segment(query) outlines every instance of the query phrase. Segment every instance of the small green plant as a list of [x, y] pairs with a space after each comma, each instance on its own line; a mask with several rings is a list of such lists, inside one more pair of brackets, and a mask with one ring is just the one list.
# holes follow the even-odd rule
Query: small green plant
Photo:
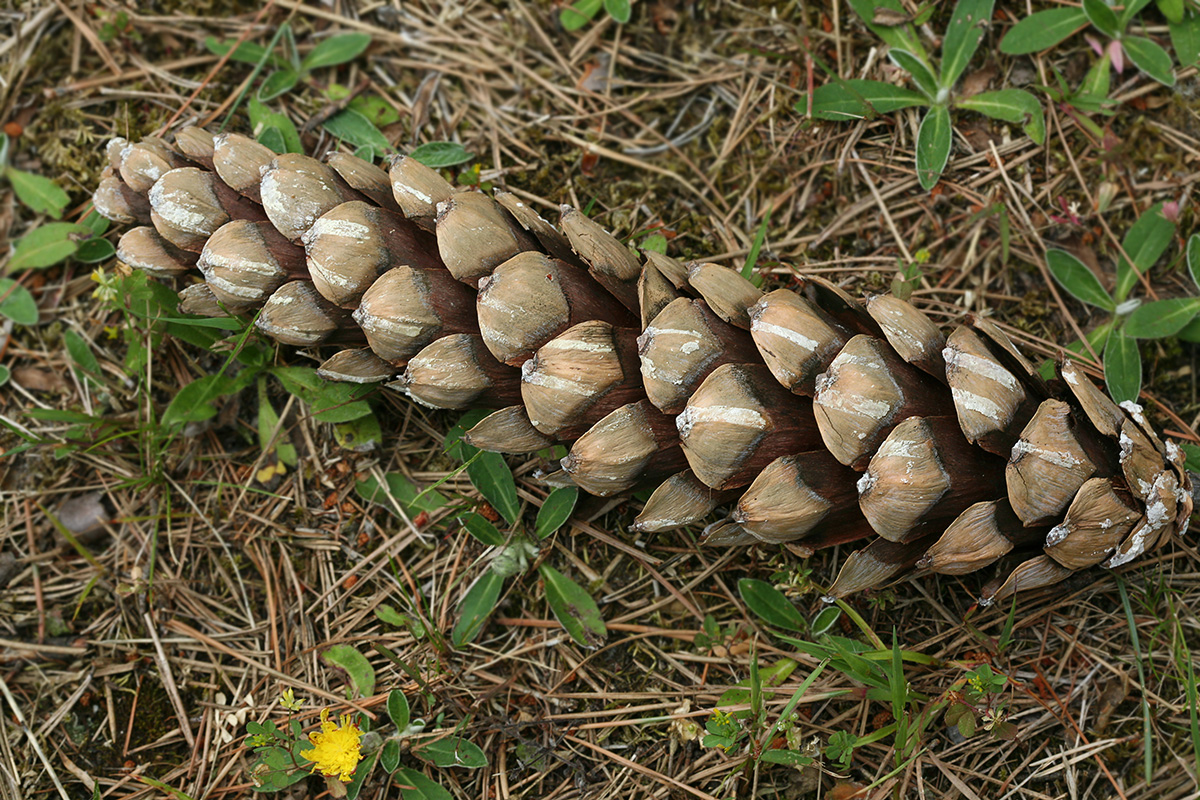
[[928, 191], [936, 185], [948, 161], [952, 143], [951, 108], [972, 111], [1021, 126], [1037, 145], [1045, 140], [1045, 125], [1041, 104], [1032, 94], [1020, 89], [1004, 89], [957, 97], [953, 91], [979, 46], [992, 13], [994, 0], [958, 0], [943, 40], [940, 65], [934, 65], [904, 7], [896, 0], [849, 0], [852, 7], [872, 31], [889, 45], [888, 59], [911, 76], [915, 90], [876, 80], [836, 78], [796, 104], [796, 110], [820, 119], [833, 120], [859, 119], [912, 107], [929, 108], [919, 127], [916, 145], [916, 165], [920, 185]]
[[893, 295], [902, 300], [908, 300], [919, 285], [923, 277], [923, 267], [929, 260], [931, 256], [930, 252], [924, 248], [914, 253], [912, 262], [907, 263], [897, 258], [897, 271], [891, 283], [891, 290]]
[[566, 31], [572, 31], [579, 30], [590, 22], [599, 12], [602, 8], [614, 21], [620, 24], [627, 24], [631, 18], [631, 0], [577, 0], [571, 6], [564, 8], [560, 12], [560, 23]]
[[[511, 529], [504, 534], [491, 519], [474, 510], [459, 517], [464, 528], [476, 541], [493, 549], [487, 566], [467, 591], [461, 603], [459, 620], [451, 633], [450, 642], [456, 648], [472, 642], [495, 610], [506, 579], [526, 572], [539, 555], [541, 544], [566, 524], [578, 499], [577, 487], [558, 487], [549, 493], [538, 512], [532, 532], [521, 527], [522, 509], [511, 469], [499, 453], [478, 450], [462, 441], [463, 434], [490, 412], [482, 410], [467, 413], [445, 438], [445, 451], [461, 465], [436, 484], [422, 491], [398, 472], [386, 475], [383, 484], [373, 478], [359, 483], [356, 490], [365, 500], [403, 511], [410, 517], [445, 506], [451, 501], [436, 490], [446, 481], [465, 470], [472, 484], [489, 504], [496, 522], [503, 520]], [[552, 613], [575, 642], [583, 647], [594, 648], [603, 642], [608, 632], [598, 606], [586, 589], [544, 561], [536, 566]], [[411, 612], [420, 618], [419, 607]]]
[[[1122, 255], [1118, 258], [1116, 281], [1112, 293], [1106, 290], [1094, 273], [1074, 255], [1064, 250], [1050, 249], [1046, 255], [1047, 265], [1056, 282], [1081, 302], [1111, 313], [1112, 317], [1086, 334], [1088, 346], [1103, 354], [1106, 386], [1111, 397], [1117, 402], [1137, 402], [1141, 387], [1142, 365], [1137, 340], [1177, 336], [1192, 341], [1200, 341], [1200, 323], [1194, 323], [1200, 311], [1200, 297], [1184, 297], [1146, 302], [1129, 296], [1141, 279], [1167, 250], [1174, 238], [1176, 226], [1164, 211], [1167, 205], [1160, 202], [1142, 214], [1122, 240]], [[1193, 281], [1200, 291], [1200, 234], [1193, 234], [1187, 243], [1186, 258]], [[1069, 352], [1083, 353], [1087, 350], [1081, 341], [1066, 347]], [[1172, 204], [1171, 217], [1177, 216], [1177, 207]]]
[[945, 711], [944, 720], [947, 725], [955, 727], [964, 738], [971, 738], [981, 729], [990, 733], [994, 738], [1006, 740], [1015, 738], [1017, 734], [1016, 726], [1007, 720], [1004, 708], [1003, 693], [1008, 685], [1008, 677], [995, 673], [989, 665], [983, 664], [966, 673], [963, 690], [950, 692], [948, 698], [950, 705]]
[[[369, 718], [361, 714], [342, 714], [337, 722], [331, 720], [328, 708], [321, 711], [319, 729], [305, 735], [302, 723], [292, 715], [304, 705], [288, 688], [278, 702], [288, 713], [284, 720], [246, 723], [246, 745], [256, 755], [249, 774], [257, 792], [279, 792], [313, 774], [323, 776], [331, 797], [357, 799], [367, 778], [380, 767], [392, 782], [402, 787], [402, 795], [430, 798], [449, 796], [439, 785], [415, 769], [402, 766], [404, 753], [436, 767], [478, 769], [488, 766], [486, 756], [478, 746], [463, 737], [424, 733], [426, 721], [413, 718], [407, 697], [399, 689], [389, 692], [386, 707], [389, 726], [372, 729]], [[363, 696], [362, 683], [374, 684], [374, 672], [365, 656], [348, 646], [339, 646], [345, 651], [332, 656], [327, 652], [324, 659], [332, 665], [346, 669], [352, 680], [351, 696]]]
[[[1168, 86], [1176, 84], [1170, 54], [1148, 37], [1130, 34], [1128, 29], [1135, 16], [1149, 5], [1150, 0], [1133, 0], [1122, 7], [1100, 0], [1083, 0], [1081, 7], [1058, 7], [1034, 13], [1019, 22], [1005, 35], [1000, 45], [1001, 52], [1012, 55], [1029, 54], [1053, 47], [1089, 25], [1110, 40], [1104, 46], [1089, 36], [1089, 42], [1099, 55], [1106, 57], [1105, 74], [1110, 64], [1119, 72], [1123, 71], [1125, 57], [1154, 80]], [[1185, 8], [1184, 0], [1163, 0], [1157, 5], [1169, 22], [1172, 41], [1182, 64], [1186, 66], [1194, 63], [1200, 51], [1200, 16]]]

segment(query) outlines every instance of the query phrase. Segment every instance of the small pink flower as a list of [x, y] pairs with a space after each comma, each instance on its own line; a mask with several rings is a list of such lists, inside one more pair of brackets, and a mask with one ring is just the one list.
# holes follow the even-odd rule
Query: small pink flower
[[1163, 203], [1162, 211], [1163, 217], [1168, 221], [1172, 223], [1177, 224], [1179, 220], [1180, 212], [1180, 204], [1177, 200]]
[[1112, 65], [1119, 74], [1123, 73], [1124, 67], [1124, 55], [1121, 43], [1117, 40], [1114, 40], [1109, 43], [1107, 49]]

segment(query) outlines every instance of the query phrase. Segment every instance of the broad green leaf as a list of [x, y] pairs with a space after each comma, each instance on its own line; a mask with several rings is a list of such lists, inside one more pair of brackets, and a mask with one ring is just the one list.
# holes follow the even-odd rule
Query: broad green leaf
[[472, 641], [482, 629], [489, 616], [495, 609], [505, 579], [491, 570], [486, 570], [472, 585], [463, 600], [460, 610], [460, 617], [451, 634], [451, 642], [457, 648]]
[[903, 19], [909, 17], [908, 10], [897, 0], [849, 0], [850, 5], [871, 31], [891, 47], [907, 50], [928, 63], [929, 57], [921, 42], [914, 26], [909, 21], [898, 25], [884, 24], [880, 12], [887, 12], [895, 19]]
[[[0, 365], [0, 386], [6, 385], [11, 376], [11, 371], [6, 365]], [[14, 449], [9, 451], [10, 455], [16, 455], [16, 450]], [[22, 448], [27, 448], [31, 445], [21, 445]]]
[[415, 484], [400, 473], [392, 472], [385, 475], [386, 486], [382, 488], [374, 477], [356, 483], [356, 493], [367, 502], [377, 503], [394, 512], [393, 502], [398, 503], [410, 517], [422, 511], [432, 512], [446, 505], [448, 501], [444, 496], [433, 490], [420, 491]]
[[1200, 310], [1200, 298], [1184, 297], [1155, 301], [1144, 303], [1131, 313], [1125, 323], [1123, 330], [1125, 335], [1138, 339], [1159, 339], [1175, 335], [1196, 317]]
[[1186, 259], [1190, 275], [1195, 285], [1200, 289], [1200, 233], [1194, 233], [1189, 238], [1186, 245]]
[[408, 155], [428, 167], [435, 169], [450, 167], [470, 161], [475, 155], [458, 144], [453, 142], [442, 141], [422, 144], [411, 151]]
[[258, 89], [257, 96], [260, 101], [266, 103], [291, 91], [299, 81], [299, 74], [291, 69], [281, 69], [272, 73], [266, 78]]
[[1021, 89], [1006, 89], [981, 93], [957, 102], [956, 107], [974, 111], [985, 115], [1013, 123], [1020, 124], [1025, 132], [1035, 144], [1042, 144], [1045, 139], [1045, 123], [1041, 102], [1033, 95]]
[[15, 252], [9, 264], [10, 270], [32, 269], [48, 267], [58, 263], [72, 256], [76, 251], [81, 238], [90, 236], [90, 230], [84, 226], [72, 223], [58, 222], [40, 226], [18, 241], [15, 246]]
[[1102, 57], [1090, 68], [1074, 97], [1072, 101], [1076, 106], [1085, 109], [1098, 111], [1103, 110], [1114, 104], [1108, 97], [1111, 84], [1111, 61], [1107, 50]]
[[[284, 114], [270, 110], [254, 96], [250, 96], [247, 106], [252, 129], [260, 142], [278, 153], [287, 152], [299, 153], [304, 150], [297, 130], [289, 118]], [[282, 138], [282, 149], [275, 149], [280, 146], [276, 135]], [[270, 133], [271, 129], [275, 129], [277, 133]]]
[[1105, 382], [1110, 396], [1115, 402], [1131, 401], [1136, 402], [1140, 394], [1141, 378], [1141, 359], [1136, 340], [1123, 334], [1121, 330], [1115, 330], [1109, 337], [1104, 353]]
[[1011, 55], [1028, 54], [1044, 50], [1058, 44], [1089, 23], [1083, 10], [1079, 8], [1055, 8], [1032, 14], [1019, 22], [1005, 35], [1000, 44], [1001, 52]]
[[462, 767], [472, 769], [487, 767], [487, 758], [479, 747], [465, 738], [452, 736], [431, 741], [427, 744], [413, 745], [412, 754], [441, 768], [454, 767]]
[[515, 525], [520, 518], [520, 504], [513, 475], [502, 455], [498, 453], [483, 451], [468, 464], [467, 471], [473, 485], [480, 493], [505, 519], [511, 525]]
[[[64, 344], [71, 360], [80, 370], [97, 381], [102, 380], [102, 371], [99, 363], [89, 343], [77, 331], [69, 329], [63, 335]], [[3, 305], [0, 303], [0, 313], [3, 313]], [[0, 288], [0, 294], [4, 293]]]
[[897, 66], [906, 71], [911, 75], [915, 84], [928, 98], [932, 103], [938, 97], [938, 82], [936, 77], [927, 65], [910, 52], [892, 47], [888, 52], [888, 56]]
[[361, 418], [372, 413], [370, 405], [360, 398], [376, 390], [374, 386], [325, 381], [317, 375], [314, 369], [306, 367], [278, 367], [270, 370], [280, 381], [286, 390], [308, 404], [312, 415], [319, 421], [332, 423], [345, 422]]
[[1116, 13], [1102, 0], [1082, 0], [1082, 8], [1089, 21], [1101, 32], [1111, 38], [1116, 38], [1120, 32], [1118, 19]]
[[978, 48], [991, 17], [994, 0], [959, 0], [951, 17], [942, 46], [941, 86], [948, 90], [953, 88]]
[[1118, 20], [1118, 29], [1123, 32], [1132, 20], [1134, 16], [1149, 4], [1152, 0], [1128, 0], [1123, 4], [1124, 8]]
[[738, 581], [738, 591], [743, 601], [753, 612], [770, 625], [793, 631], [804, 631], [808, 627], [803, 617], [791, 602], [782, 593], [769, 583], [761, 580], [745, 578]]
[[353, 691], [351, 697], [368, 697], [374, 693], [376, 679], [374, 670], [366, 656], [350, 645], [334, 645], [326, 650], [322, 655], [323, 660], [332, 666], [337, 667], [345, 671], [351, 680]]
[[1174, 24], [1181, 22], [1184, 18], [1184, 13], [1185, 9], [1184, 0], [1156, 0], [1156, 4], [1159, 10], [1167, 19], [1169, 23]]
[[79, 224], [87, 228], [97, 237], [101, 236], [107, 232], [111, 225], [111, 221], [96, 212], [91, 202], [87, 202], [83, 217], [80, 219]]
[[1171, 57], [1164, 49], [1149, 39], [1136, 36], [1128, 36], [1122, 39], [1122, 46], [1132, 62], [1140, 69], [1156, 81], [1167, 86], [1174, 86], [1176, 81], [1173, 71]]
[[405, 695], [402, 691], [396, 689], [389, 692], [387, 703], [387, 714], [399, 733], [405, 731], [411, 721], [411, 713], [409, 704]]
[[497, 547], [506, 545], [507, 539], [492, 523], [477, 513], [470, 513], [461, 518], [460, 521], [469, 533], [478, 541], [484, 545]]
[[217, 410], [213, 402], [219, 397], [231, 394], [239, 388], [231, 378], [221, 373], [203, 376], [180, 389], [162, 415], [161, 421], [164, 426], [178, 425], [206, 420], [216, 415]]
[[454, 800], [454, 796], [444, 788], [418, 771], [408, 768], [400, 768], [393, 776], [393, 781], [401, 786], [401, 800]]
[[[854, 79], [827, 84], [816, 89], [813, 94], [812, 112], [814, 117], [827, 120], [842, 121], [889, 113], [904, 108], [928, 105], [930, 101], [920, 92], [878, 81]], [[798, 112], [805, 113], [807, 108], [806, 100], [802, 97], [795, 107]]]
[[1123, 302], [1138, 280], [1138, 273], [1144, 273], [1152, 267], [1163, 254], [1173, 239], [1176, 226], [1162, 214], [1162, 203], [1158, 203], [1143, 213], [1130, 229], [1122, 242], [1122, 248], [1132, 261], [1132, 267], [1123, 256], [1118, 257], [1117, 272], [1117, 280], [1114, 295], [1118, 303]]
[[535, 528], [535, 538], [544, 539], [554, 533], [566, 523], [572, 512], [578, 499], [579, 492], [576, 487], [557, 487], [547, 497], [538, 513]]
[[399, 766], [401, 754], [399, 742], [395, 739], [389, 739], [384, 744], [380, 752], [379, 758], [380, 764], [385, 771], [390, 774], [396, 770]]
[[652, 251], [664, 255], [666, 254], [668, 243], [667, 238], [661, 234], [653, 234], [643, 239], [638, 248], [644, 252]]
[[376, 617], [380, 621], [398, 628], [403, 628], [407, 627], [411, 624], [412, 620], [403, 614], [394, 607], [388, 604], [378, 604], [373, 610]]
[[631, 17], [631, 7], [630, 0], [604, 0], [603, 4], [606, 11], [613, 20], [621, 24], [625, 24], [629, 22]]
[[1169, 24], [1169, 34], [1176, 57], [1181, 67], [1185, 68], [1196, 65], [1200, 58], [1200, 13], [1193, 11], [1181, 21]]
[[555, 617], [564, 627], [576, 643], [583, 647], [594, 648], [602, 645], [608, 633], [601, 613], [593, 598], [580, 586], [544, 562], [538, 567], [544, 581], [547, 600]]
[[384, 440], [380, 423], [374, 413], [369, 413], [359, 418], [334, 424], [333, 429], [335, 440], [339, 447], [359, 453], [369, 452], [377, 448]]
[[560, 12], [560, 22], [565, 30], [570, 31], [578, 30], [586, 25], [598, 13], [602, 6], [602, 0], [579, 0]]
[[18, 199], [36, 213], [47, 214], [55, 219], [59, 219], [70, 200], [68, 194], [49, 178], [8, 167], [4, 172]]
[[311, 71], [322, 67], [339, 65], [352, 61], [364, 52], [371, 43], [371, 35], [364, 33], [349, 33], [332, 36], [316, 45], [302, 61], [302, 71]]
[[[368, 756], [358, 763], [349, 783], [345, 784], [345, 800], [357, 800], [362, 790], [363, 785], [367, 777], [373, 772], [381, 757], [382, 749], [372, 756]], [[301, 775], [306, 774], [308, 770], [300, 770]]]
[[[265, 379], [260, 377], [258, 386], [259, 404], [257, 425], [260, 450], [265, 453], [274, 450], [280, 462], [288, 466], [295, 467], [298, 462], [297, 452], [294, 446], [290, 441], [285, 431], [280, 431], [276, 434], [280, 421], [278, 414], [268, 398]], [[274, 436], [274, 446], [271, 442]]]
[[109, 261], [115, 254], [115, 248], [111, 242], [98, 236], [80, 242], [74, 255], [75, 259], [82, 263], [89, 264]]
[[1116, 305], [1093, 272], [1070, 252], [1050, 248], [1046, 253], [1047, 266], [1053, 277], [1067, 292], [1080, 301], [1111, 312], [1115, 310]]
[[937, 184], [948, 160], [952, 142], [951, 120], [949, 110], [944, 106], [936, 106], [928, 111], [919, 128], [916, 147], [917, 174], [922, 188], [929, 191]]
[[822, 609], [814, 618], [811, 624], [811, 634], [814, 636], [819, 636], [829, 631], [841, 616], [842, 612], [841, 608], [835, 605], [829, 605]]
[[26, 288], [10, 278], [0, 278], [0, 316], [10, 319], [16, 324], [28, 326], [37, 324], [39, 320], [39, 313], [36, 301], [31, 293]]
[[378, 153], [386, 152], [391, 146], [387, 139], [379, 129], [366, 117], [358, 111], [351, 109], [345, 109], [323, 123], [322, 127], [333, 136], [358, 147], [364, 146], [373, 148]]

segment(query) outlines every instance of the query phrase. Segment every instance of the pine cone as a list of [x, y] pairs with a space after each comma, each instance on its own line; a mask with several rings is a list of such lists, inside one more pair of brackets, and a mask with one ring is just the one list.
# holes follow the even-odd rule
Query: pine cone
[[659, 532], [700, 522], [728, 502], [734, 510], [705, 530], [709, 544], [796, 543], [803, 552], [868, 538], [870, 543], [849, 557], [830, 591], [835, 598], [889, 582], [914, 569], [960, 575], [1000, 562], [998, 577], [984, 588], [984, 603], [1061, 581], [1078, 569], [1122, 565], [1185, 530], [1194, 503], [1180, 448], [1160, 441], [1134, 404], [1115, 405], [1068, 360], [1058, 365], [1059, 380], [1045, 382], [1000, 330], [978, 317], [945, 336], [921, 311], [896, 297], [875, 297], [862, 304], [822, 278], [805, 277], [799, 289], [763, 293], [732, 269], [646, 253], [644, 262], [598, 225], [566, 205], [557, 229], [510, 193], [456, 192], [439, 174], [408, 157], [393, 158], [389, 172], [352, 156], [277, 155], [245, 136], [187, 128], [171, 147], [159, 139], [109, 143], [110, 167], [93, 197], [97, 210], [112, 220], [143, 225], [124, 234], [117, 252], [122, 262], [169, 279], [200, 269], [206, 278], [181, 292], [184, 311], [214, 315], [260, 308], [258, 327], [281, 342], [303, 346], [343, 345], [319, 370], [329, 380], [388, 383], [423, 404], [444, 408], [498, 408], [466, 435], [474, 446], [509, 453], [531, 452], [557, 442], [573, 442], [556, 478], [603, 497], [658, 483], [633, 527]]

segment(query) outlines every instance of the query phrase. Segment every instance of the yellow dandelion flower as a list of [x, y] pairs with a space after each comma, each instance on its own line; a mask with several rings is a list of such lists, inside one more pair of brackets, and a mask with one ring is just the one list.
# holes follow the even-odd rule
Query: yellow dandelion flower
[[340, 717], [340, 725], [329, 721], [329, 713], [327, 709], [321, 712], [321, 731], [309, 734], [313, 749], [301, 751], [301, 755], [313, 763], [312, 771], [330, 777], [337, 777], [343, 782], [350, 782], [354, 771], [362, 757], [360, 749], [360, 741], [362, 734], [358, 727], [351, 722], [349, 713]]

